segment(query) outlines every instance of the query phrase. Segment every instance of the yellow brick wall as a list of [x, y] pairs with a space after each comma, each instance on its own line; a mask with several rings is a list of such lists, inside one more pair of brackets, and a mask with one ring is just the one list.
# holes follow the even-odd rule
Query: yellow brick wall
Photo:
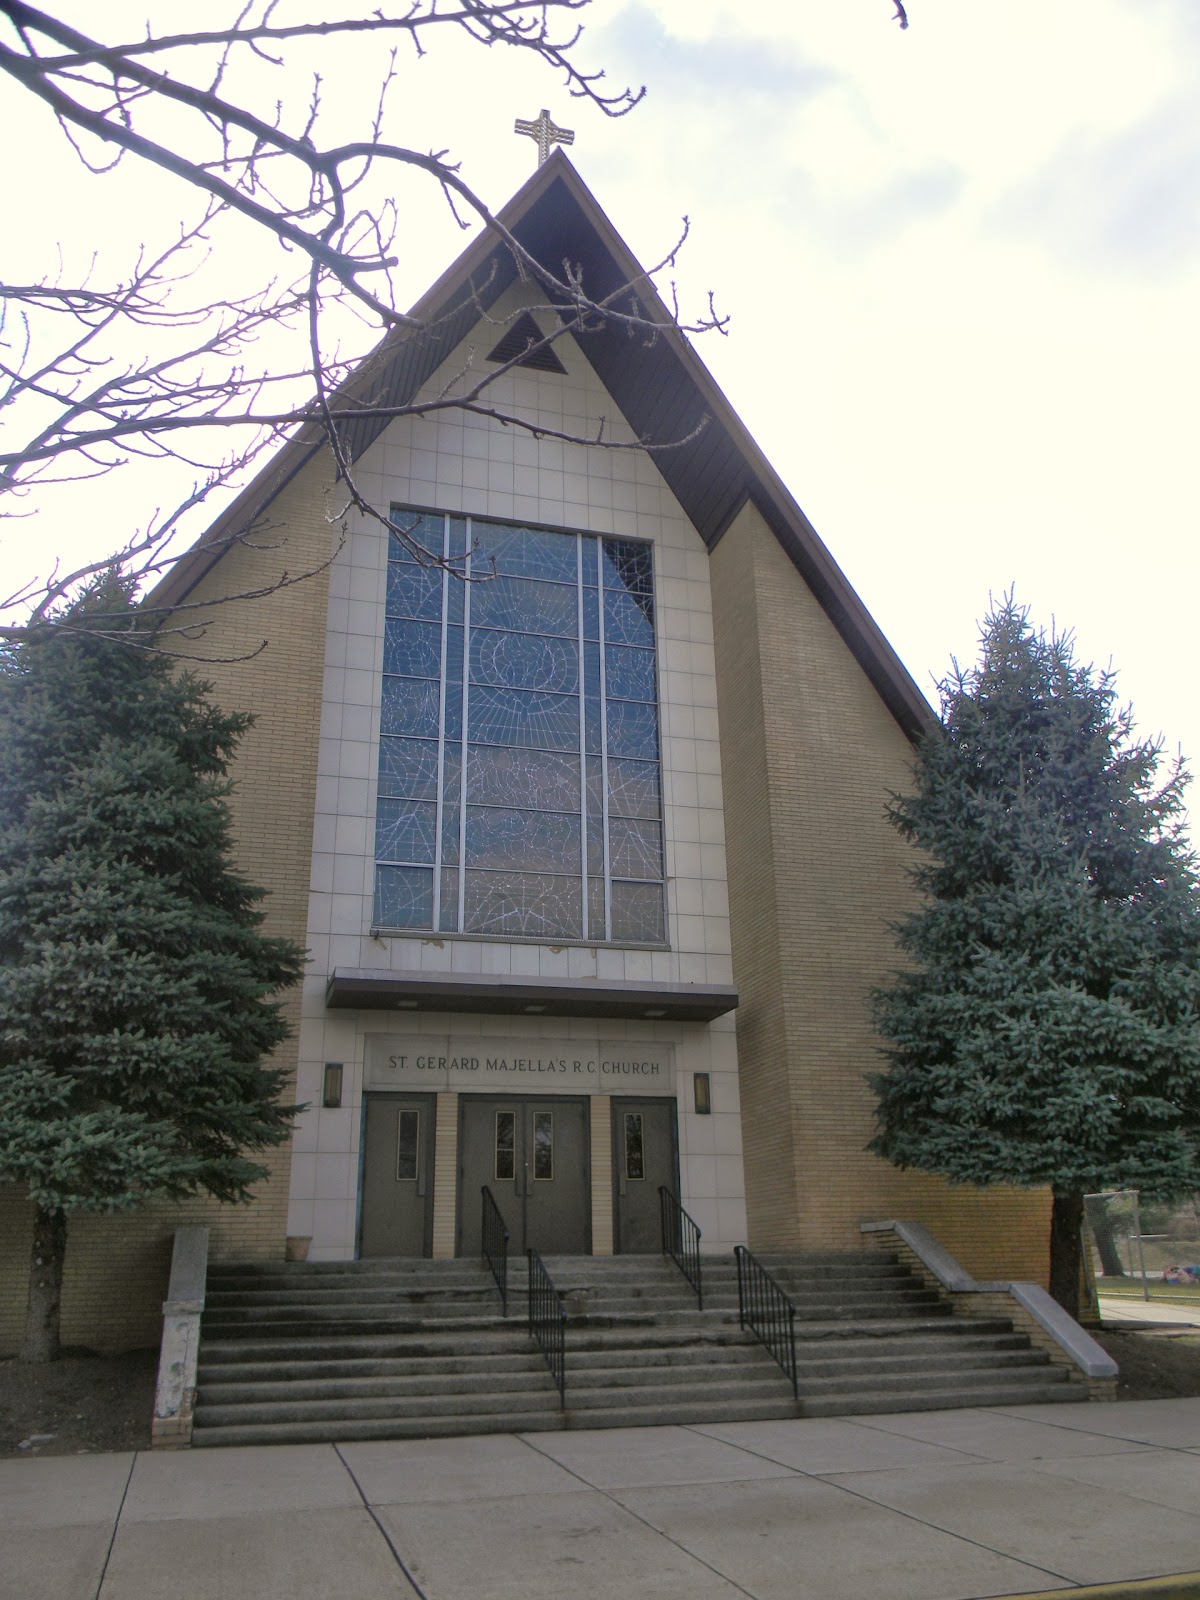
[[979, 1278], [1046, 1279], [1049, 1199], [1044, 1193], [956, 1188], [923, 1174], [902, 1173], [864, 1151], [873, 1130], [874, 1098], [864, 1076], [880, 1064], [866, 998], [898, 960], [887, 925], [911, 905], [904, 843], [883, 816], [887, 793], [909, 785], [911, 752], [907, 739], [756, 509], [748, 504], [712, 553], [712, 586], [735, 978], [741, 998], [737, 1030], [751, 1245], [766, 1248], [860, 1247], [859, 1221], [898, 1218], [920, 1221]]
[[[236, 786], [232, 799], [236, 866], [266, 891], [264, 931], [305, 942], [329, 581], [325, 570], [259, 598], [214, 605], [205, 636], [181, 643], [180, 650], [204, 658], [192, 668], [213, 686], [213, 699], [224, 710], [254, 711], [257, 721], [243, 739], [232, 773]], [[202, 1223], [211, 1228], [210, 1254], [220, 1257], [283, 1257], [291, 1152], [286, 1144], [256, 1157], [270, 1171], [248, 1206], [226, 1206], [200, 1199], [113, 1217], [72, 1216], [69, 1221], [62, 1329], [64, 1342], [107, 1351], [158, 1343], [173, 1231], [180, 1225]], [[228, 550], [187, 600], [208, 602], [268, 586], [285, 570], [294, 577], [325, 564], [338, 534], [327, 515], [328, 466], [320, 456], [292, 480], [275, 501], [263, 533]], [[19, 1190], [0, 1186], [0, 1354], [12, 1353], [20, 1343], [27, 1291], [31, 1209]], [[274, 1058], [295, 1074], [295, 1040], [289, 1039]], [[286, 1013], [294, 1030], [299, 1019], [299, 987], [286, 997]]]

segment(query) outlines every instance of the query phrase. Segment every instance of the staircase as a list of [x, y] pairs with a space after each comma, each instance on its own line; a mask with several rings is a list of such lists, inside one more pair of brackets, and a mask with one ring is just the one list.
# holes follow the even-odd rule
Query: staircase
[[[800, 1414], [809, 1417], [1088, 1400], [1088, 1384], [1052, 1362], [1006, 1319], [955, 1317], [947, 1298], [921, 1281], [890, 1254], [879, 1254], [830, 1256], [762, 1254], [758, 1258], [796, 1304], [796, 1339]], [[736, 1276], [733, 1272], [733, 1309], [736, 1317]]]
[[193, 1445], [260, 1444], [743, 1420], [1084, 1399], [1088, 1394], [1003, 1321], [955, 1318], [942, 1299], [884, 1253], [761, 1257], [795, 1302], [800, 1406], [774, 1360], [738, 1323], [736, 1269], [729, 1258], [704, 1258], [704, 1311], [673, 1264], [660, 1257], [547, 1258], [546, 1265], [568, 1308], [566, 1410], [525, 1327], [525, 1262], [511, 1262], [507, 1319], [487, 1268], [472, 1261], [379, 1260], [322, 1264], [215, 1264], [210, 1270], [202, 1328]]

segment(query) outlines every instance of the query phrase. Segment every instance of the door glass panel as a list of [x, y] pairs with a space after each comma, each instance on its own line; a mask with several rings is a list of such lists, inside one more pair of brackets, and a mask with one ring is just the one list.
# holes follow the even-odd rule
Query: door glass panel
[[626, 1180], [641, 1180], [645, 1178], [643, 1114], [639, 1113], [624, 1113], [624, 1165]]
[[414, 1182], [418, 1179], [419, 1152], [420, 1111], [413, 1109], [401, 1109], [398, 1116], [396, 1180], [404, 1182]]
[[513, 1181], [515, 1174], [515, 1113], [508, 1111], [498, 1111], [496, 1115], [495, 1134], [495, 1181]]
[[538, 1180], [553, 1180], [553, 1113], [545, 1111], [534, 1112], [534, 1178]]

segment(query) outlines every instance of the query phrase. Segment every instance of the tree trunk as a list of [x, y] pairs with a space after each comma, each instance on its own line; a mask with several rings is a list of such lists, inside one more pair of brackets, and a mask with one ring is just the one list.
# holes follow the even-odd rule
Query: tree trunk
[[26, 1324], [21, 1359], [28, 1362], [51, 1362], [60, 1357], [60, 1305], [67, 1232], [66, 1216], [61, 1208], [46, 1209], [38, 1205], [36, 1209], [29, 1281]]
[[1083, 1196], [1081, 1190], [1062, 1193], [1055, 1191], [1053, 1195], [1050, 1238], [1050, 1268], [1049, 1291], [1054, 1300], [1077, 1320], [1080, 1313], [1079, 1294], [1082, 1259], [1081, 1229], [1083, 1213]]
[[1101, 1199], [1087, 1208], [1087, 1215], [1100, 1259], [1102, 1272], [1105, 1277], [1122, 1277], [1126, 1275], [1117, 1244], [1113, 1221]]

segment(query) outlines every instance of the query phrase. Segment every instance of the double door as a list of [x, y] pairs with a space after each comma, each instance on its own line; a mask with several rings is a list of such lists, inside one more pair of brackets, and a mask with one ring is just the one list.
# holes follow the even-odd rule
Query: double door
[[464, 1095], [461, 1102], [459, 1225], [459, 1255], [469, 1256], [481, 1253], [483, 1185], [489, 1188], [509, 1231], [509, 1252], [522, 1253], [531, 1246], [544, 1255], [590, 1253], [589, 1101], [584, 1097], [549, 1099], [530, 1097], [493, 1098]]

